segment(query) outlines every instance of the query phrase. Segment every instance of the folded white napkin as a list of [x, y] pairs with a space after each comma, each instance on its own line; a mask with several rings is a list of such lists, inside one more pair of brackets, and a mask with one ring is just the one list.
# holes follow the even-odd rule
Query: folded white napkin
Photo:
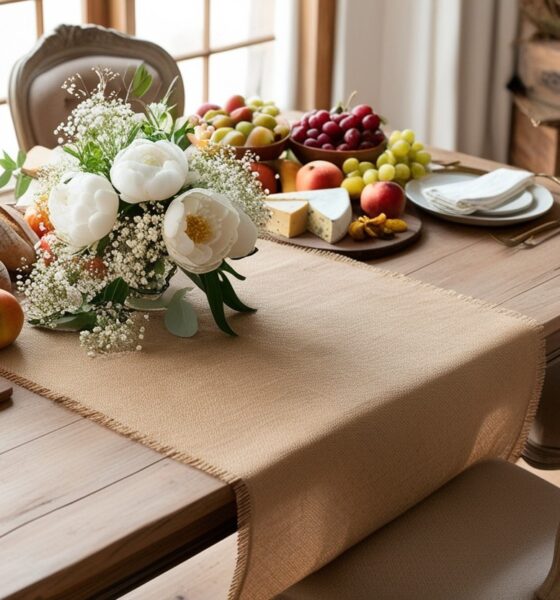
[[434, 207], [449, 213], [465, 215], [473, 213], [478, 210], [488, 210], [499, 206], [517, 195], [533, 182], [533, 173], [523, 170], [500, 168], [489, 173], [467, 181], [430, 187], [424, 190], [424, 195]]

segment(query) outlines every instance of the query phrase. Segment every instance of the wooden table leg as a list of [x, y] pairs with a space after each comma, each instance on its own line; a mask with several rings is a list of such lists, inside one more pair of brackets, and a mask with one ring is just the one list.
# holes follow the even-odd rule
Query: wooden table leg
[[545, 469], [560, 469], [560, 352], [556, 352], [548, 361], [542, 396], [538, 411], [523, 455], [526, 461], [536, 468]]

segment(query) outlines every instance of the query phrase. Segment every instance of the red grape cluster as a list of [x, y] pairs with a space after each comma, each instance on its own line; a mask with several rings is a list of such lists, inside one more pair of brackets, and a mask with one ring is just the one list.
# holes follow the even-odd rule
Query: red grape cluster
[[323, 109], [310, 111], [304, 115], [300, 121], [294, 124], [291, 134], [292, 139], [297, 142], [309, 147], [330, 150], [349, 151], [359, 149], [369, 149], [377, 146], [385, 140], [385, 136], [380, 129], [381, 119], [369, 105], [362, 104], [354, 107], [351, 112], [334, 110], [330, 112]]

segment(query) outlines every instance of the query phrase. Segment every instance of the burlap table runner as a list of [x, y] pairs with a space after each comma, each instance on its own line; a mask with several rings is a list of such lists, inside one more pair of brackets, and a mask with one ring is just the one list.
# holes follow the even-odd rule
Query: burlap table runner
[[230, 339], [216, 329], [200, 296], [193, 292], [203, 316], [200, 331], [194, 339], [175, 339], [157, 323], [150, 324], [144, 352], [110, 358], [88, 359], [73, 335], [26, 329], [15, 346], [0, 353], [1, 374], [177, 459], [196, 466], [233, 484], [238, 498], [240, 549], [232, 597], [265, 600], [312, 572], [433, 491], [475, 461], [489, 456], [518, 457], [540, 392], [544, 363], [544, 351], [540, 328], [530, 319], [359, 264], [261, 241], [259, 253], [238, 266], [249, 279], [236, 287], [244, 300], [260, 308], [257, 314], [232, 317], [232, 324], [241, 337]]

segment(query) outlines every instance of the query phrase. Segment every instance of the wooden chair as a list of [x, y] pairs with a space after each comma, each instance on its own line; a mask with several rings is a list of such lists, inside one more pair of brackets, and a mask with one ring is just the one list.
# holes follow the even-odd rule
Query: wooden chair
[[[184, 88], [180, 72], [174, 59], [158, 45], [98, 26], [61, 25], [50, 34], [42, 37], [31, 51], [15, 63], [10, 76], [8, 96], [11, 112], [20, 148], [27, 150], [36, 145], [53, 147], [58, 143], [54, 131], [79, 101], [61, 88], [62, 83], [70, 76], [80, 73], [88, 89], [93, 89], [98, 81], [92, 67], [107, 67], [122, 76], [110, 83], [109, 88], [124, 96], [126, 89], [123, 79], [129, 82], [138, 64], [143, 62], [153, 78], [152, 88], [141, 100], [148, 102], [159, 99], [164, 95], [173, 80], [177, 79], [170, 101], [174, 105], [176, 114], [182, 114], [184, 106]], [[142, 107], [133, 101], [133, 109], [140, 111]]]
[[560, 489], [517, 466], [502, 461], [494, 460], [475, 465], [404, 514], [349, 550], [337, 559], [278, 596], [277, 600], [560, 600], [560, 556], [557, 551], [553, 561], [556, 534], [560, 517]]

